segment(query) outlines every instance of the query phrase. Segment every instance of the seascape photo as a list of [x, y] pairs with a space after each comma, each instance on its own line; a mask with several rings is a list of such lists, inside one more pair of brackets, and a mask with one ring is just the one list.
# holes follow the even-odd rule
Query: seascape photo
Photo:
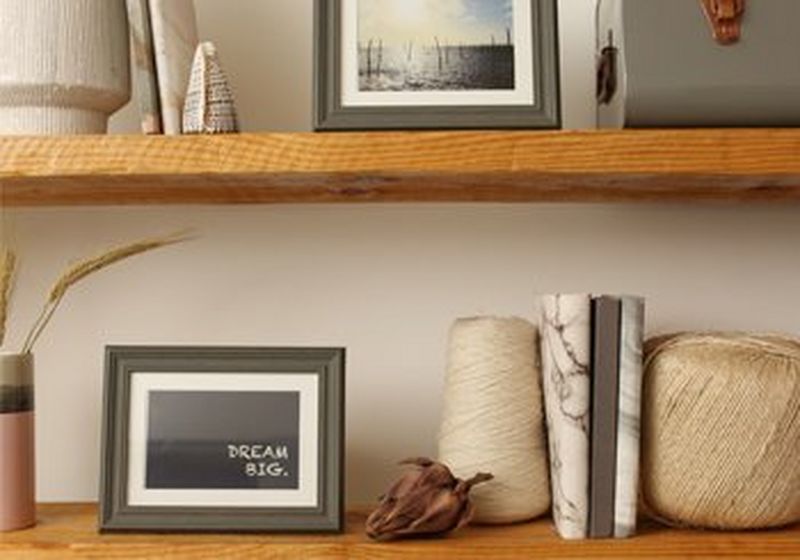
[[513, 91], [517, 86], [515, 44], [514, 0], [357, 0], [358, 92], [424, 92]]

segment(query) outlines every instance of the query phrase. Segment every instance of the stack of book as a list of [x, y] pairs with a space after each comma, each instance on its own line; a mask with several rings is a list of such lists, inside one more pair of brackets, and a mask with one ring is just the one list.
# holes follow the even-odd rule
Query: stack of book
[[135, 97], [139, 104], [142, 122], [142, 129], [145, 134], [163, 134], [174, 135], [182, 133], [182, 114], [193, 60], [198, 41], [194, 0], [126, 0], [131, 38]]
[[543, 385], [549, 441], [554, 522], [559, 533], [565, 539], [600, 538], [623, 538], [635, 534], [640, 436], [639, 428], [641, 403], [644, 300], [636, 297], [591, 296], [587, 294], [543, 296], [541, 304], [541, 346]]

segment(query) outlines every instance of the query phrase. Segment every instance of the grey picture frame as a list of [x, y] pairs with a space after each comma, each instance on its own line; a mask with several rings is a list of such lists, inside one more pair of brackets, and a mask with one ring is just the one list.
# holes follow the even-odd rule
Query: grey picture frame
[[561, 127], [557, 0], [532, 0], [534, 55], [535, 104], [520, 106], [421, 106], [347, 107], [342, 104], [341, 56], [342, 0], [315, 0], [314, 37], [314, 93], [313, 123], [315, 131], [392, 130], [468, 129], [556, 129]]
[[[344, 396], [345, 350], [341, 348], [275, 348], [110, 346], [106, 348], [99, 516], [99, 531], [104, 532], [235, 532], [338, 533], [344, 530], [345, 517], [344, 502]], [[153, 507], [132, 506], [127, 503], [128, 465], [128, 436], [131, 401], [131, 377], [138, 372], [179, 373], [183, 372], [225, 374], [231, 372], [267, 375], [271, 372], [285, 374], [313, 373], [319, 376], [319, 463], [318, 508], [238, 507]]]

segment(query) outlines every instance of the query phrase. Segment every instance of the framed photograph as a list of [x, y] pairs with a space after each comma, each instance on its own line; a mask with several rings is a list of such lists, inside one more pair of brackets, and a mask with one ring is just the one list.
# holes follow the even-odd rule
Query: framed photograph
[[99, 526], [101, 531], [316, 532], [340, 532], [344, 524], [343, 495], [344, 385], [345, 353], [343, 349], [215, 348], [163, 347], [108, 347], [106, 353], [106, 368]]
[[558, 128], [560, 123], [556, 0], [316, 0], [315, 29], [316, 82], [315, 125], [317, 130], [487, 128]]

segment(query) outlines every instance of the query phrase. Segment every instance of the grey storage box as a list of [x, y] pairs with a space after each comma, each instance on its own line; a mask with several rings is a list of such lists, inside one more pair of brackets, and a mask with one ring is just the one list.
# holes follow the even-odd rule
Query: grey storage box
[[636, 127], [717, 126], [800, 126], [800, 0], [598, 0], [598, 125], [605, 128]]

